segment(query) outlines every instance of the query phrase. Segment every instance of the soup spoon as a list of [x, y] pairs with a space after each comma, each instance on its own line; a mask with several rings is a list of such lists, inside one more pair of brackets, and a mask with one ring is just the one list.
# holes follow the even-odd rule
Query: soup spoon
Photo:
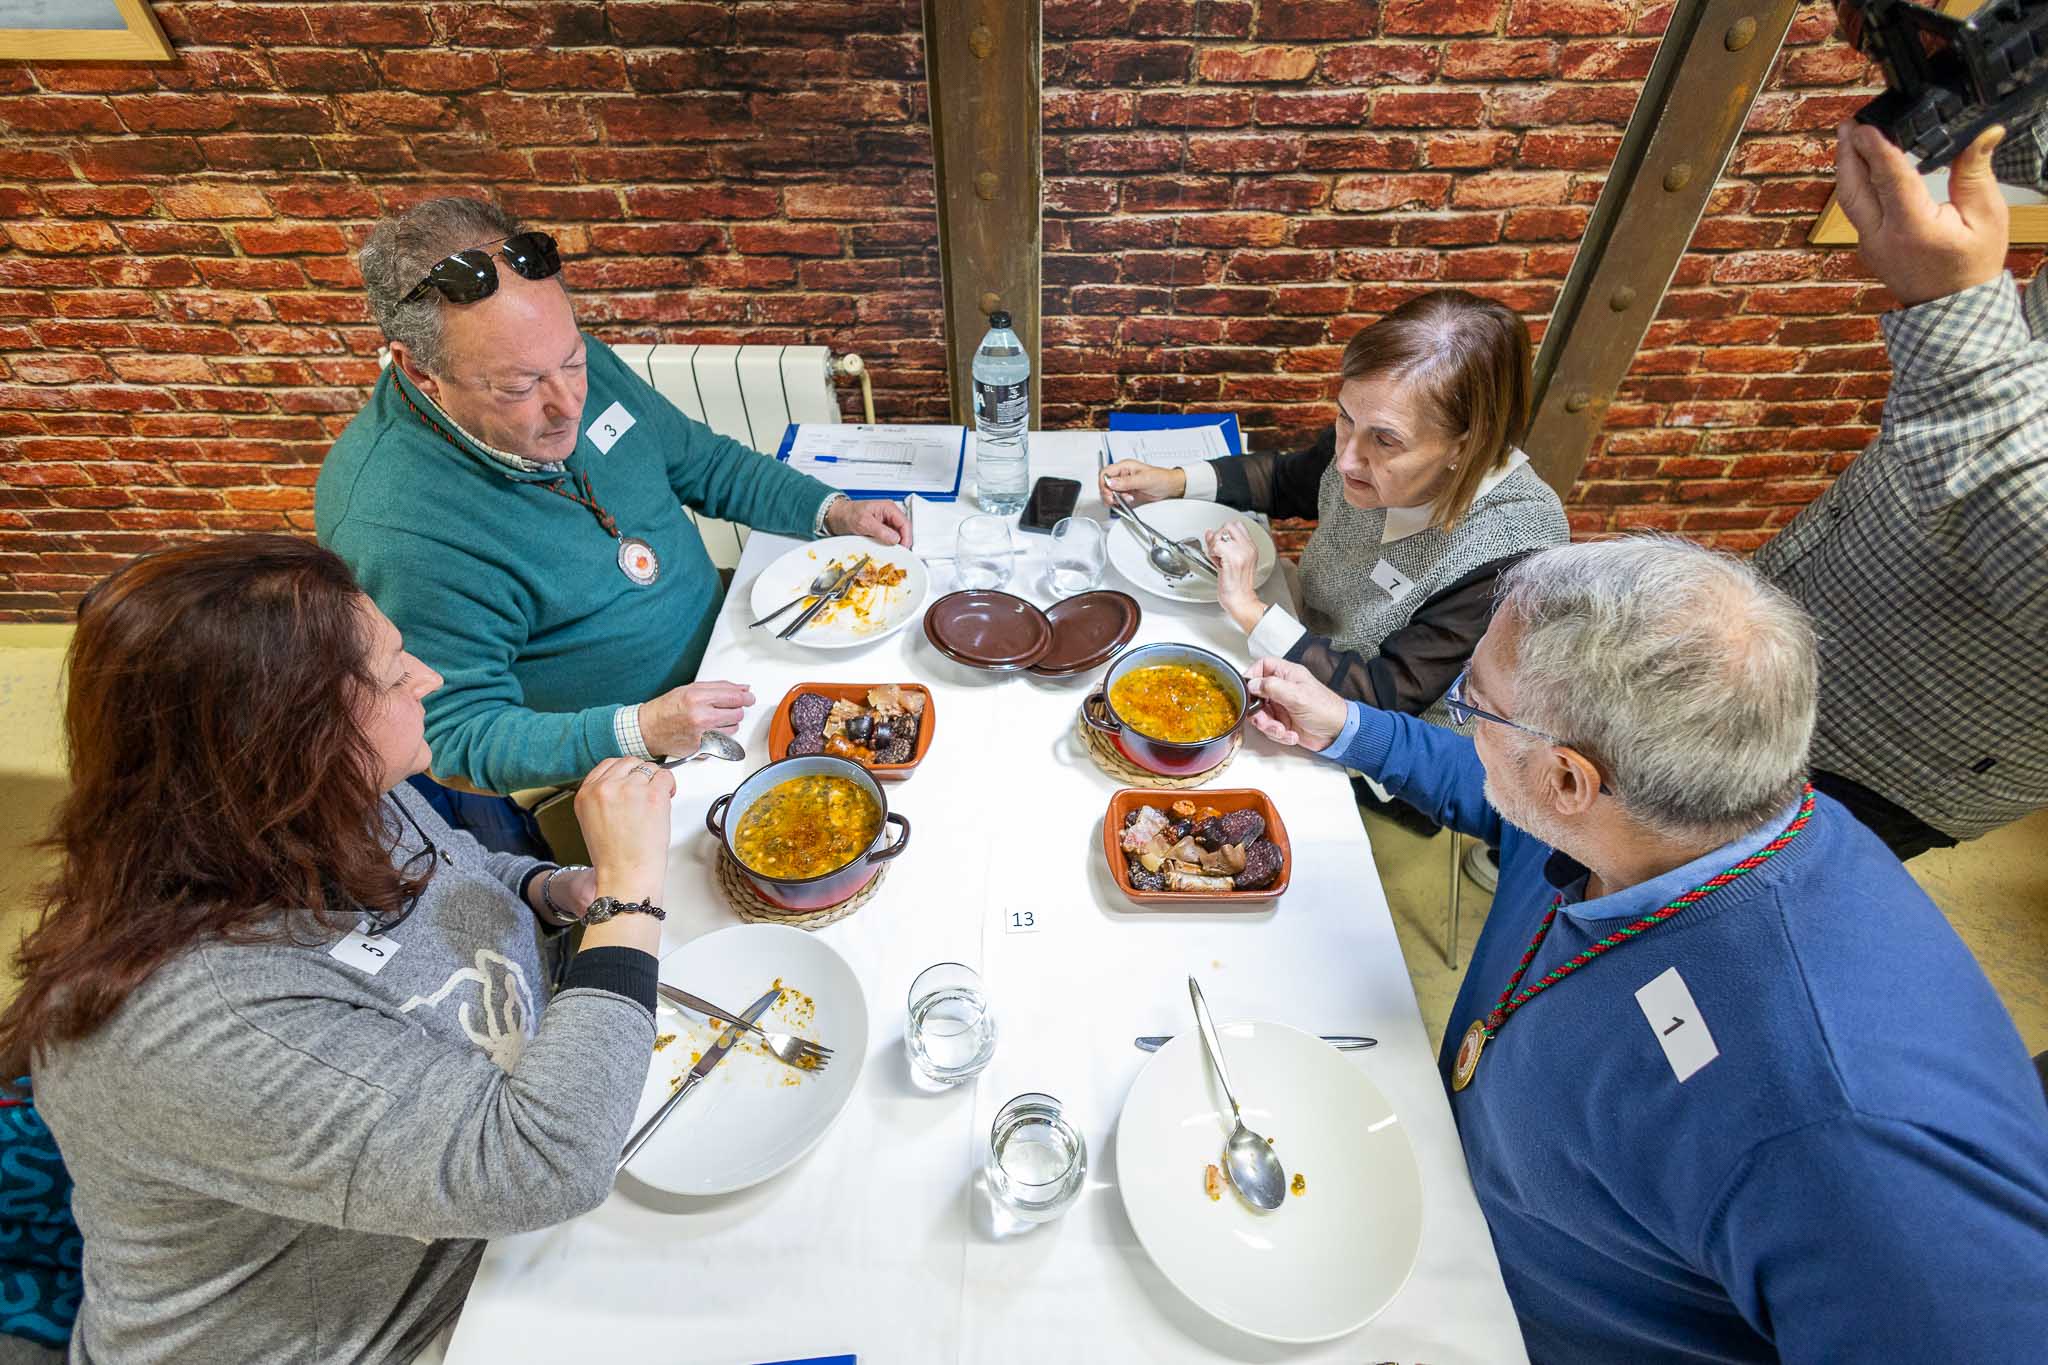
[[747, 752], [741, 744], [730, 736], [715, 730], [707, 730], [702, 733], [697, 750], [687, 755], [673, 756], [661, 760], [660, 766], [672, 769], [702, 757], [715, 757], [730, 761], [744, 761]]
[[1247, 1202], [1262, 1210], [1271, 1211], [1285, 1202], [1286, 1173], [1268, 1141], [1247, 1127], [1228, 1081], [1221, 1047], [1197, 980], [1190, 975], [1189, 986], [1202, 1039], [1231, 1108], [1235, 1125], [1226, 1143], [1225, 1166], [1233, 1186]]

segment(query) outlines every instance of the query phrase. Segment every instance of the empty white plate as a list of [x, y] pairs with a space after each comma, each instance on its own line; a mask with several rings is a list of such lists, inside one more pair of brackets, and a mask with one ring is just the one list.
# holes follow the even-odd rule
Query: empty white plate
[[[807, 591], [818, 575], [835, 562], [848, 565], [865, 552], [874, 562], [900, 568], [906, 577], [898, 584], [857, 589], [850, 600], [827, 608], [791, 638], [792, 642], [814, 648], [839, 649], [862, 646], [888, 636], [919, 617], [930, 593], [929, 571], [921, 559], [902, 546], [885, 546], [861, 536], [831, 537], [795, 547], [767, 566], [755, 580], [749, 600], [755, 620]], [[756, 630], [771, 635], [787, 627], [803, 609], [798, 606]]]
[[[1263, 585], [1277, 567], [1277, 547], [1266, 527], [1253, 515], [1216, 503], [1199, 500], [1175, 499], [1138, 506], [1136, 514], [1161, 535], [1179, 541], [1240, 520], [1249, 526], [1258, 552], [1255, 586]], [[1111, 522], [1108, 544], [1108, 558], [1123, 577], [1142, 590], [1169, 600], [1215, 602], [1218, 596], [1215, 581], [1196, 569], [1188, 577], [1171, 584], [1148, 560], [1147, 547], [1133, 528], [1119, 519]]]
[[1242, 1332], [1284, 1344], [1324, 1341], [1355, 1331], [1381, 1312], [1403, 1287], [1414, 1265], [1421, 1233], [1422, 1189], [1414, 1154], [1396, 1113], [1355, 1062], [1313, 1036], [1284, 1025], [1263, 1022], [1227, 1024], [1220, 1029], [1228, 1069], [1249, 1127], [1270, 1139], [1289, 1176], [1302, 1175], [1306, 1189], [1269, 1213], [1254, 1210], [1225, 1185], [1220, 1202], [1204, 1193], [1204, 1168], [1218, 1164], [1233, 1121], [1197, 1031], [1190, 1027], [1157, 1053], [1138, 1076], [1124, 1104], [1116, 1135], [1116, 1172], [1125, 1208], [1142, 1245], [1169, 1280], [1201, 1309]]
[[[767, 1053], [759, 1037], [744, 1037], [674, 1111], [626, 1168], [631, 1175], [650, 1186], [685, 1195], [713, 1195], [745, 1188], [782, 1172], [817, 1144], [836, 1121], [855, 1088], [867, 1050], [868, 1017], [863, 994], [853, 970], [829, 945], [805, 931], [782, 925], [742, 924], [713, 932], [679, 947], [661, 962], [660, 979], [738, 1013], [777, 981], [811, 1003], [786, 996], [757, 1022], [767, 1032], [793, 1032], [834, 1050], [829, 1065], [818, 1073], [791, 1068]], [[633, 1128], [648, 1118], [718, 1035], [700, 1016], [662, 1001], [656, 1015], [657, 1047]]]

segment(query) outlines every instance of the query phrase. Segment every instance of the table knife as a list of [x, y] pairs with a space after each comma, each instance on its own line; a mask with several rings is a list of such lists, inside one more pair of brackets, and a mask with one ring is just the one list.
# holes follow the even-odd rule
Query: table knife
[[[628, 1140], [619, 1159], [618, 1169], [622, 1170], [680, 1102], [720, 1063], [731, 1048], [744, 1034], [745, 1030], [740, 1023], [730, 1023], [710, 1049], [705, 1052], [676, 1089]], [[782, 989], [777, 984], [765, 992], [740, 1016], [748, 1024], [755, 1023], [779, 998]]]
[[[1377, 1046], [1376, 1038], [1356, 1035], [1319, 1035], [1323, 1041], [1342, 1051], [1361, 1050]], [[1139, 1036], [1134, 1039], [1134, 1045], [1144, 1051], [1155, 1052], [1172, 1040], [1171, 1036], [1155, 1036]]]
[[827, 605], [845, 594], [859, 572], [870, 562], [871, 556], [863, 554], [827, 592], [821, 595], [786, 627], [778, 633], [778, 638], [787, 640], [794, 636]]

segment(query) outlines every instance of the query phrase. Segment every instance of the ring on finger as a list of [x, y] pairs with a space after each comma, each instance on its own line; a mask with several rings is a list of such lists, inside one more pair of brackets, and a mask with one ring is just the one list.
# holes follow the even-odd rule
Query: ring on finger
[[637, 774], [652, 776], [656, 770], [651, 765], [644, 763], [639, 763], [634, 766], [633, 771]]

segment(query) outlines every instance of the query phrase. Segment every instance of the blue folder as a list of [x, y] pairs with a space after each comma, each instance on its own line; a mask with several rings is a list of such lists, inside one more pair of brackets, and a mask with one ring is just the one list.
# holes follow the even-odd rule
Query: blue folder
[[1112, 411], [1109, 416], [1109, 430], [1153, 430], [1176, 429], [1212, 425], [1221, 426], [1228, 452], [1234, 456], [1242, 455], [1243, 451], [1240, 429], [1235, 414], [1171, 413], [1145, 413]]
[[[963, 475], [965, 446], [968, 432], [964, 427], [960, 450], [956, 456], [953, 487], [946, 492], [933, 492], [921, 490], [894, 490], [883, 488], [840, 488], [848, 497], [859, 499], [884, 499], [900, 501], [914, 493], [931, 501], [957, 501]], [[799, 424], [789, 423], [774, 458], [787, 464], [791, 455]]]

